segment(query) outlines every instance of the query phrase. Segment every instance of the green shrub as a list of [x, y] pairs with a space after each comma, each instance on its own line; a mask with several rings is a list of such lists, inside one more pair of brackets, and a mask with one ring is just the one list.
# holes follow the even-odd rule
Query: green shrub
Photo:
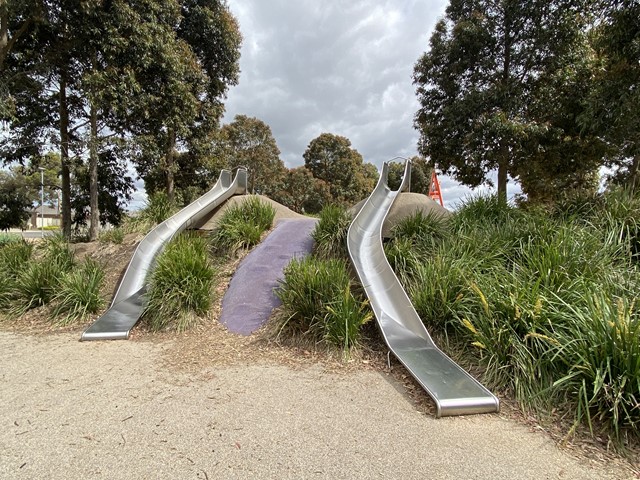
[[351, 292], [347, 285], [342, 296], [336, 299], [325, 306], [327, 312], [324, 319], [323, 329], [324, 331], [324, 340], [328, 343], [341, 348], [346, 355], [352, 347], [357, 346], [360, 338], [361, 326], [372, 319], [373, 315], [366, 303], [357, 300]]
[[7, 244], [21, 241], [21, 237], [19, 234], [11, 233], [0, 233], [0, 248], [1, 248]]
[[569, 302], [555, 295], [551, 305], [553, 320], [549, 330], [557, 342], [549, 356], [548, 362], [565, 374], [555, 381], [554, 390], [575, 408], [575, 422], [586, 421], [593, 432], [594, 421], [608, 425], [614, 432], [617, 440], [622, 440], [625, 435], [634, 435], [637, 442], [640, 423], [640, 310], [636, 299], [612, 298], [602, 291], [589, 288], [583, 291], [580, 299]]
[[[401, 281], [409, 279], [415, 276], [417, 270], [423, 259], [410, 238], [398, 237], [400, 238], [394, 238], [390, 241], [384, 244], [384, 250], [387, 260], [397, 276]], [[409, 281], [404, 281], [406, 287]]]
[[33, 250], [33, 245], [22, 240], [16, 240], [14, 239], [0, 245], [0, 311], [8, 311], [15, 296], [16, 280], [17, 276], [25, 270], [31, 258]]
[[234, 253], [238, 250], [251, 247], [259, 243], [262, 233], [271, 228], [275, 214], [275, 209], [270, 205], [262, 201], [258, 197], [252, 196], [237, 205], [233, 205], [225, 211], [211, 236], [211, 242], [213, 247], [217, 252]]
[[308, 256], [304, 258], [292, 260], [285, 269], [284, 278], [276, 292], [283, 304], [282, 319], [278, 327], [280, 334], [284, 333], [289, 336], [306, 335], [318, 342], [322, 341], [345, 350], [345, 355], [351, 347], [357, 345], [360, 334], [360, 326], [371, 318], [371, 314], [367, 307], [352, 294], [350, 280], [345, 261], [340, 259], [320, 259]]
[[151, 329], [155, 331], [172, 327], [178, 331], [183, 331], [189, 328], [197, 321], [197, 317], [205, 315], [211, 306], [212, 300], [211, 296], [215, 273], [214, 269], [209, 260], [206, 240], [193, 234], [181, 234], [173, 240], [159, 257], [155, 268], [150, 277], [148, 287], [148, 302], [143, 314]]
[[322, 323], [327, 313], [326, 306], [340, 297], [349, 286], [349, 278], [344, 260], [333, 259], [323, 260], [308, 256], [301, 259], [293, 259], [284, 270], [284, 278], [276, 292], [282, 303], [288, 317], [281, 327], [281, 331], [286, 331], [293, 334], [297, 333], [322, 332]]
[[104, 306], [104, 301], [100, 294], [100, 290], [104, 281], [105, 273], [101, 265], [91, 259], [87, 259], [76, 269], [69, 272], [60, 279], [59, 287], [53, 298], [55, 304], [53, 315], [60, 318], [59, 323], [65, 325], [81, 320], [92, 314], [96, 313]]
[[406, 288], [416, 311], [428, 328], [437, 328], [444, 332], [455, 317], [453, 313], [459, 306], [459, 302], [465, 298], [468, 271], [465, 271], [466, 265], [453, 261], [446, 257], [440, 256], [426, 261], [418, 266], [410, 279]]
[[515, 216], [519, 216], [520, 212], [511, 205], [501, 200], [495, 195], [490, 196], [486, 195], [476, 195], [465, 199], [457, 210], [453, 220], [457, 229], [466, 225], [478, 226], [478, 221], [485, 225], [500, 225], [508, 221]]
[[60, 270], [63, 273], [69, 270], [73, 267], [75, 262], [74, 258], [74, 254], [70, 248], [69, 244], [65, 238], [61, 235], [52, 235], [45, 237], [44, 248], [44, 258], [45, 262], [53, 262]]
[[163, 222], [176, 213], [179, 209], [175, 201], [170, 201], [165, 192], [155, 192], [149, 196], [143, 208], [133, 214], [126, 217], [123, 223], [123, 231], [127, 233], [137, 232], [146, 234], [157, 225]]
[[18, 316], [23, 314], [28, 310], [47, 304], [51, 301], [54, 296], [61, 278], [64, 272], [60, 270], [59, 266], [54, 260], [44, 259], [43, 260], [30, 262], [22, 272], [16, 277], [11, 294], [11, 298], [10, 302], [11, 306], [10, 310], [12, 314]]
[[112, 229], [104, 230], [100, 233], [99, 240], [102, 243], [111, 243], [119, 245], [123, 243], [124, 237], [124, 230], [121, 228], [110, 228]]
[[0, 246], [0, 271], [7, 273], [10, 277], [15, 277], [24, 267], [28, 263], [32, 256], [33, 250], [33, 245], [22, 240], [12, 241]]
[[26, 260], [27, 256], [31, 257], [29, 250], [25, 245], [19, 249], [23, 256], [19, 263], [21, 266], [15, 277], [11, 290], [6, 297], [8, 303], [7, 307], [12, 315], [22, 315], [28, 310], [47, 304], [52, 300], [58, 288], [60, 280], [74, 265], [74, 255], [65, 239], [60, 235], [46, 237], [42, 249], [42, 254], [38, 257]]
[[415, 245], [419, 245], [428, 242], [438, 243], [448, 236], [448, 225], [445, 217], [434, 212], [423, 213], [422, 211], [416, 211], [415, 213], [399, 221], [392, 229], [392, 236], [395, 238], [409, 239]]
[[142, 218], [152, 224], [156, 225], [162, 223], [175, 213], [178, 209], [177, 205], [169, 199], [165, 192], [155, 192], [149, 196], [144, 208], [140, 212]]
[[15, 287], [15, 277], [11, 276], [5, 271], [0, 269], [0, 311], [7, 311], [11, 304]]
[[351, 218], [348, 212], [344, 207], [337, 205], [329, 204], [322, 209], [319, 215], [319, 220], [311, 235], [315, 242], [314, 249], [314, 255], [320, 258], [347, 258], [347, 254], [346, 241], [348, 229], [351, 222]]

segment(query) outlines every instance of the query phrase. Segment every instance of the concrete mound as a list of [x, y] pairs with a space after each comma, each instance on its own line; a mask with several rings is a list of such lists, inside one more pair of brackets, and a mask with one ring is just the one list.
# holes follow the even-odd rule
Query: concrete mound
[[[421, 211], [424, 215], [433, 214], [440, 216], [444, 219], [449, 218], [452, 214], [450, 211], [443, 207], [426, 195], [417, 193], [407, 192], [403, 192], [398, 195], [383, 225], [382, 234], [384, 238], [391, 238], [391, 229], [402, 220]], [[353, 217], [358, 213], [364, 204], [364, 199], [349, 210]]]
[[262, 195], [238, 195], [232, 197], [217, 209], [209, 216], [198, 225], [195, 227], [204, 230], [213, 230], [216, 226], [224, 212], [229, 208], [240, 204], [250, 197], [253, 196], [257, 197], [262, 201], [274, 207], [275, 210], [274, 225], [281, 219], [290, 219], [309, 218], [293, 211], [287, 207], [279, 203], [274, 201], [267, 197]]

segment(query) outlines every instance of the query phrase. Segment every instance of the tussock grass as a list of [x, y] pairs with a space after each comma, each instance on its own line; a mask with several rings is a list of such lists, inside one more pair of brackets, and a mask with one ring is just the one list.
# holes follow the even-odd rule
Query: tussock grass
[[638, 441], [640, 376], [640, 332], [637, 303], [640, 296], [640, 270], [638, 266], [640, 201], [624, 192], [617, 191], [596, 197], [564, 199], [564, 211], [535, 209], [519, 210], [494, 198], [479, 197], [468, 200], [438, 235], [430, 235], [419, 218], [395, 232], [397, 236], [386, 247], [386, 253], [410, 295], [416, 309], [429, 329], [464, 351], [468, 361], [484, 366], [483, 380], [489, 387], [513, 392], [522, 405], [543, 415], [552, 408], [573, 413], [576, 425], [583, 423], [600, 434], [604, 431], [619, 445]]
[[149, 280], [148, 291], [148, 303], [143, 314], [144, 318], [151, 329], [155, 331], [166, 329], [173, 329], [179, 332], [183, 331], [191, 327], [197, 322], [199, 317], [206, 315], [212, 304], [212, 289], [215, 276], [215, 272], [208, 256], [208, 245], [206, 240], [201, 237], [191, 234], [185, 233], [176, 237], [166, 248], [158, 259], [156, 267]]
[[330, 204], [322, 208], [319, 216], [319, 220], [311, 235], [315, 242], [314, 249], [314, 255], [319, 258], [346, 258], [347, 254], [346, 239], [349, 226], [351, 222], [351, 218], [347, 210], [342, 206]]
[[122, 245], [124, 238], [124, 230], [121, 228], [110, 228], [112, 229], [104, 230], [100, 233], [99, 240], [102, 243], [112, 243], [118, 245]]
[[12, 276], [16, 276], [27, 262], [31, 259], [33, 251], [33, 245], [22, 240], [8, 242], [0, 246], [0, 270], [7, 273]]
[[365, 304], [354, 297], [351, 288], [351, 282], [345, 261], [340, 259], [320, 259], [309, 256], [302, 259], [295, 259], [285, 268], [284, 279], [276, 293], [283, 303], [283, 311], [278, 329], [279, 333], [291, 336], [302, 335], [309, 336], [317, 342], [322, 342], [343, 349], [345, 355], [348, 355], [349, 350], [358, 344], [360, 337], [360, 327], [372, 318]]
[[323, 325], [323, 337], [326, 342], [335, 346], [343, 348], [343, 352], [347, 357], [350, 349], [358, 345], [360, 337], [360, 330], [363, 324], [367, 323], [373, 318], [373, 314], [368, 307], [368, 303], [357, 300], [352, 293], [350, 288], [346, 287], [342, 296], [325, 305], [326, 313]]
[[560, 363], [565, 375], [555, 380], [552, 388], [568, 402], [575, 405], [575, 422], [585, 421], [593, 432], [596, 422], [607, 425], [614, 433], [615, 439], [628, 441], [630, 435], [637, 435], [640, 419], [640, 310], [637, 298], [613, 298], [602, 291], [585, 288], [579, 301], [570, 302], [558, 296], [552, 297], [550, 305], [553, 322], [548, 330], [555, 340], [546, 360], [551, 363]]
[[30, 309], [45, 305], [51, 302], [59, 285], [60, 280], [74, 265], [74, 255], [65, 239], [60, 235], [45, 238], [41, 254], [37, 259], [30, 255], [26, 261], [28, 248], [24, 247], [23, 259], [18, 262], [21, 266], [15, 277], [8, 295], [7, 308], [11, 315], [20, 316]]
[[259, 242], [263, 233], [271, 227], [275, 216], [275, 209], [270, 205], [262, 201], [257, 197], [251, 196], [239, 204], [228, 208], [222, 216], [216, 228], [211, 235], [211, 243], [214, 250], [219, 253], [233, 254], [239, 250], [252, 247]]
[[103, 267], [94, 260], [86, 259], [78, 268], [70, 271], [60, 279], [59, 286], [52, 300], [55, 305], [52, 314], [58, 318], [59, 325], [68, 325], [84, 319], [89, 315], [97, 313], [104, 305], [104, 300], [99, 293], [103, 284], [105, 275]]
[[33, 245], [22, 240], [12, 240], [0, 245], [0, 311], [8, 311], [15, 296], [16, 280], [18, 276], [25, 268], [25, 267], [31, 259], [33, 251]]

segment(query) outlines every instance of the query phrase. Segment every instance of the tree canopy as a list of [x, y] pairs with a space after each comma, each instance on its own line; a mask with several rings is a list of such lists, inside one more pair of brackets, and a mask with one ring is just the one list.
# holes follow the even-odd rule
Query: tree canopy
[[220, 131], [216, 141], [215, 155], [223, 160], [225, 166], [232, 169], [241, 166], [247, 167], [248, 172], [248, 190], [253, 193], [272, 195], [280, 189], [286, 172], [284, 164], [280, 157], [280, 152], [269, 125], [256, 118], [243, 115], [237, 115], [232, 122], [223, 126]]
[[76, 0], [4, 0], [0, 5], [0, 75], [3, 81], [0, 115], [9, 124], [9, 134], [2, 140], [0, 157], [6, 162], [26, 162], [54, 146], [60, 151], [63, 227], [66, 235], [70, 234], [72, 178], [74, 164], [87, 163], [91, 233], [94, 238], [99, 219], [99, 164], [101, 159], [112, 158], [117, 146], [125, 141], [135, 144], [133, 159], [141, 175], [162, 174], [167, 194], [173, 195], [176, 158], [186, 151], [199, 152], [223, 113], [223, 101], [228, 87], [237, 82], [241, 37], [237, 23], [224, 0], [118, 0], [87, 2]]
[[[484, 183], [491, 183], [490, 172], [497, 170], [498, 195], [505, 199], [508, 176], [516, 178], [531, 170], [531, 165], [541, 158], [531, 153], [557, 145], [557, 139], [568, 139], [579, 144], [579, 130], [574, 113], [557, 112], [557, 99], [566, 95], [564, 81], [572, 52], [582, 44], [589, 0], [535, 0], [524, 2], [509, 0], [451, 0], [444, 18], [437, 24], [431, 37], [429, 49], [417, 62], [414, 69], [414, 80], [420, 105], [413, 124], [420, 134], [418, 149], [435, 167], [466, 185], [474, 187]], [[574, 169], [593, 171], [593, 164], [581, 165], [581, 148], [564, 148], [561, 156], [572, 158]], [[571, 173], [571, 168], [562, 168], [557, 173]]]
[[[410, 160], [412, 164], [411, 177], [411, 192], [417, 193], [428, 194], [430, 189], [432, 169], [425, 158], [419, 156], [413, 156]], [[392, 162], [389, 165], [388, 184], [393, 191], [400, 187], [405, 167], [404, 162]]]
[[585, 130], [602, 137], [609, 143], [606, 158], [606, 165], [616, 170], [614, 180], [618, 183], [627, 184], [633, 190], [637, 190], [640, 184], [640, 2], [617, 0], [598, 2], [598, 20], [591, 34], [591, 42], [594, 52], [592, 59], [593, 87], [588, 98], [585, 111], [579, 116]]
[[350, 140], [345, 137], [328, 133], [323, 133], [311, 141], [303, 155], [306, 169], [311, 172], [315, 179], [323, 181], [329, 190], [332, 201], [345, 204], [353, 204], [367, 196], [374, 187], [378, 177], [377, 169], [372, 164], [364, 163], [361, 154], [356, 150], [352, 148]]
[[18, 176], [14, 172], [0, 171], [0, 230], [5, 230], [16, 227], [21, 227], [28, 219], [33, 205], [27, 192], [27, 187], [22, 177]]

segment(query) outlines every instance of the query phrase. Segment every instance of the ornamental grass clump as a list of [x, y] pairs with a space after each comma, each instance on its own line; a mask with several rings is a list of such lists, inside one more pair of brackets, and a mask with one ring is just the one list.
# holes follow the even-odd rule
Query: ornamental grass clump
[[246, 199], [241, 203], [230, 207], [224, 212], [211, 236], [211, 243], [214, 250], [219, 253], [233, 254], [239, 250], [253, 247], [259, 242], [263, 233], [271, 227], [275, 216], [275, 208], [254, 195]]
[[367, 323], [373, 318], [373, 314], [368, 307], [368, 303], [357, 300], [352, 293], [348, 285], [342, 295], [325, 306], [326, 312], [323, 323], [323, 339], [328, 343], [342, 349], [347, 356], [350, 349], [357, 346], [360, 338], [360, 330], [363, 324]]
[[12, 315], [19, 316], [31, 309], [48, 304], [52, 300], [59, 285], [60, 279], [75, 265], [74, 255], [65, 239], [60, 235], [46, 237], [41, 256], [37, 258], [32, 258], [25, 263], [15, 278], [10, 294], [9, 311]]
[[10, 307], [12, 301], [15, 295], [15, 286], [17, 277], [21, 274], [30, 260], [33, 252], [33, 245], [22, 240], [12, 240], [0, 245], [0, 311], [7, 311]]
[[148, 299], [143, 315], [152, 331], [156, 331], [170, 328], [180, 332], [189, 328], [197, 322], [198, 318], [206, 315], [212, 304], [212, 289], [215, 277], [215, 272], [208, 256], [208, 244], [204, 238], [191, 234], [184, 233], [174, 238], [159, 257], [155, 268], [149, 279], [147, 298]]
[[163, 222], [169, 218], [179, 210], [178, 206], [175, 201], [170, 201], [165, 192], [155, 192], [149, 196], [143, 208], [138, 211], [133, 215], [127, 217], [124, 222], [123, 233], [130, 233], [137, 232], [146, 234], [157, 225]]
[[104, 282], [105, 274], [103, 267], [97, 262], [91, 259], [86, 259], [79, 267], [68, 272], [60, 279], [59, 286], [52, 300], [54, 305], [52, 315], [58, 319], [57, 323], [61, 325], [68, 325], [84, 319], [90, 315], [98, 312], [104, 305], [104, 300], [100, 294], [100, 290]]
[[617, 445], [640, 441], [637, 432], [640, 425], [640, 335], [638, 301], [640, 294], [640, 269], [638, 265], [638, 223], [640, 204], [632, 195], [616, 191], [596, 196], [593, 205], [584, 199], [566, 199], [567, 213], [539, 209], [517, 210], [503, 202], [482, 198], [468, 200], [449, 222], [449, 229], [439, 241], [415, 246], [403, 236], [394, 237], [385, 249], [419, 314], [432, 333], [446, 339], [465, 364], [480, 364], [483, 368], [482, 381], [490, 388], [513, 393], [522, 405], [544, 415], [552, 411], [573, 415], [576, 425], [583, 424], [600, 435], [604, 430]]
[[122, 244], [124, 240], [124, 229], [117, 227], [119, 228], [112, 228], [101, 232], [98, 240], [102, 243], [110, 243], [118, 245]]
[[320, 259], [309, 256], [302, 259], [293, 259], [284, 270], [284, 278], [276, 292], [283, 305], [280, 323], [278, 327], [279, 333], [294, 337], [298, 335], [307, 336], [316, 342], [323, 342], [342, 349], [347, 353], [349, 349], [357, 345], [360, 337], [360, 326], [370, 320], [371, 314], [367, 307], [352, 294], [350, 278], [344, 260], [336, 259]]
[[615, 439], [627, 443], [632, 436], [636, 443], [639, 439], [638, 430], [640, 426], [640, 306], [637, 298], [615, 298], [600, 290], [585, 288], [578, 301], [569, 302], [555, 295], [551, 301], [553, 322], [549, 329], [556, 341], [548, 355], [548, 360], [563, 375], [558, 377], [553, 384], [553, 391], [574, 407], [574, 416], [576, 423], [585, 422], [593, 433], [596, 424], [608, 426], [614, 433]]
[[392, 237], [405, 239], [409, 240], [417, 247], [424, 245], [430, 246], [439, 244], [442, 240], [448, 236], [448, 223], [446, 217], [433, 211], [426, 213], [418, 210], [413, 214], [399, 221], [392, 229]]
[[349, 226], [351, 222], [351, 216], [345, 208], [339, 205], [330, 204], [323, 207], [319, 215], [319, 220], [311, 235], [315, 242], [314, 249], [314, 255], [319, 258], [346, 258], [347, 254], [346, 239]]

